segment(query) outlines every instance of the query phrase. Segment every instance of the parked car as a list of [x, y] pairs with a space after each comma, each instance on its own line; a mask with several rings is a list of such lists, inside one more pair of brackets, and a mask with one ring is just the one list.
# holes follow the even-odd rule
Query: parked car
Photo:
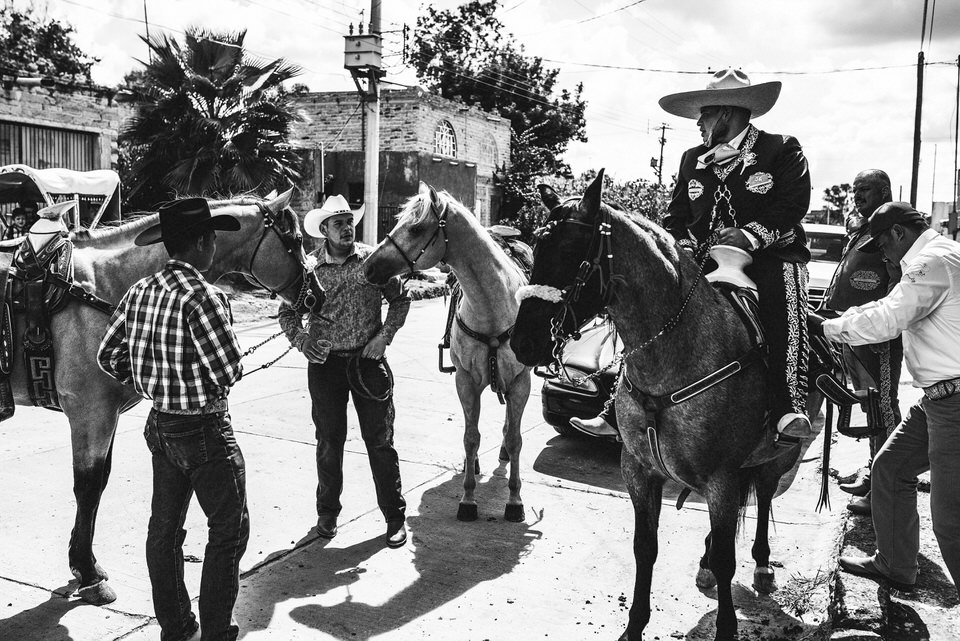
[[[592, 418], [598, 415], [613, 392], [616, 384], [618, 366], [608, 367], [622, 349], [622, 343], [611, 320], [598, 318], [590, 321], [581, 328], [581, 337], [577, 340], [569, 339], [564, 346], [562, 363], [566, 376], [547, 376], [547, 372], [541, 368], [536, 372], [545, 378], [541, 393], [543, 419], [560, 434], [566, 436], [580, 433], [570, 422], [570, 417]], [[811, 261], [808, 265], [809, 275], [808, 290], [810, 307], [815, 309], [820, 306], [839, 262], [846, 239], [846, 229], [842, 226], [802, 223], [811, 253]], [[574, 381], [605, 368], [601, 375], [578, 386]]]
[[837, 225], [829, 225], [809, 223], [802, 223], [811, 255], [811, 260], [808, 264], [809, 279], [808, 284], [808, 292], [809, 304], [812, 309], [819, 309], [839, 263], [847, 236], [845, 227]]
[[[595, 318], [581, 327], [581, 337], [577, 340], [569, 339], [565, 345], [562, 360], [565, 376], [546, 377], [544, 369], [538, 368], [537, 373], [545, 378], [541, 393], [543, 418], [560, 434], [566, 436], [579, 433], [569, 422], [571, 417], [592, 418], [598, 415], [613, 392], [618, 374], [618, 366], [608, 367], [623, 347], [612, 321], [608, 319]], [[603, 369], [599, 376], [578, 385], [575, 381]]]

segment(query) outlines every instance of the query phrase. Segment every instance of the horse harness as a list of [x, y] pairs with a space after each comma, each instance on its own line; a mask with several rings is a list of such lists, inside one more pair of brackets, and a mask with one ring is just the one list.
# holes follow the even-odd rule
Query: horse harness
[[[621, 370], [622, 386], [645, 411], [648, 418], [647, 435], [651, 457], [664, 476], [683, 484], [667, 467], [661, 453], [657, 428], [657, 417], [666, 409], [694, 398], [753, 365], [766, 362], [767, 347], [758, 318], [757, 302], [751, 291], [722, 284], [720, 288], [741, 317], [751, 336], [753, 345], [746, 354], [674, 392], [658, 396], [643, 391], [632, 381], [626, 367]], [[586, 258], [581, 263], [574, 283], [561, 291], [560, 297], [561, 311], [551, 319], [551, 333], [554, 343], [554, 368], [563, 373], [562, 358], [563, 345], [568, 338], [578, 338], [578, 327], [572, 306], [577, 301], [584, 286], [595, 273], [599, 272], [602, 303], [605, 308], [610, 302], [615, 279], [612, 273], [611, 219], [609, 210], [601, 206], [602, 218], [597, 226], [577, 220], [563, 219], [549, 223], [544, 233], [549, 233], [554, 226], [564, 223], [593, 227], [593, 234]], [[700, 260], [697, 275], [683, 299], [677, 313], [668, 320], [659, 331], [636, 347], [614, 359], [607, 367], [584, 378], [596, 377], [616, 364], [624, 363], [629, 356], [647, 347], [659, 338], [676, 328], [699, 283], [708, 256], [705, 252]], [[574, 317], [574, 331], [568, 334], [562, 329], [568, 313]], [[678, 500], [679, 508], [689, 492], [684, 492]], [[607, 282], [603, 278], [603, 263], [607, 265]], [[561, 202], [554, 210], [566, 204]]]
[[[12, 416], [15, 408], [10, 380], [16, 335], [14, 321], [22, 315], [24, 324], [23, 339], [24, 365], [30, 399], [35, 406], [61, 411], [54, 374], [55, 358], [50, 322], [52, 316], [63, 309], [71, 298], [110, 316], [116, 309], [115, 305], [87, 291], [74, 280], [73, 242], [62, 232], [35, 250], [28, 237], [12, 251], [0, 252], [0, 381], [0, 422]], [[312, 309], [318, 302], [310, 289], [309, 272], [304, 264], [302, 273], [278, 288], [268, 287], [254, 275], [253, 266], [261, 246], [271, 228], [277, 234], [287, 253], [292, 255], [300, 249], [295, 235], [280, 229], [272, 212], [263, 203], [257, 203], [264, 218], [264, 230], [251, 257], [248, 271], [257, 283], [275, 297], [295, 283], [298, 278], [304, 279], [295, 305]], [[253, 352], [258, 345], [244, 352], [245, 356]]]
[[[453, 366], [444, 366], [443, 351], [451, 347], [451, 331], [454, 320], [465, 334], [477, 341], [488, 345], [488, 363], [491, 390], [495, 392], [501, 404], [505, 404], [506, 392], [501, 388], [499, 380], [499, 369], [497, 355], [498, 349], [512, 337], [515, 325], [511, 326], [498, 335], [486, 335], [476, 331], [469, 327], [457, 311], [462, 294], [459, 283], [455, 281], [452, 285], [452, 291], [445, 331], [442, 341], [438, 344], [439, 358], [439, 370], [444, 373], [453, 373], [457, 369]], [[514, 262], [525, 276], [529, 279], [530, 270], [532, 266], [524, 259], [520, 252], [515, 251], [510, 241], [499, 236], [493, 232], [489, 232], [495, 241]]]

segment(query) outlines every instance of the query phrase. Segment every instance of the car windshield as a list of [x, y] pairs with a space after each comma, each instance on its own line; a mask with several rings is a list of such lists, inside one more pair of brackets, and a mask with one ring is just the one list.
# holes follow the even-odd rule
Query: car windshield
[[846, 236], [834, 234], [829, 234], [807, 231], [808, 246], [811, 253], [811, 260], [825, 262], [839, 262], [842, 252]]

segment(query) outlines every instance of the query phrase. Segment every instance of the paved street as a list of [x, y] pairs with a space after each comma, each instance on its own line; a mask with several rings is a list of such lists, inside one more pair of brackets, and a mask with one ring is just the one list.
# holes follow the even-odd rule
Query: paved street
[[[353, 415], [345, 463], [346, 484], [339, 536], [328, 542], [313, 536], [315, 476], [304, 359], [292, 352], [272, 368], [241, 380], [230, 397], [237, 437], [246, 457], [252, 531], [236, 614], [244, 639], [435, 639], [452, 640], [615, 639], [625, 625], [633, 578], [632, 511], [618, 472], [619, 452], [614, 445], [557, 436], [541, 419], [538, 380], [524, 418], [523, 487], [527, 520], [514, 524], [502, 520], [508, 488], [497, 458], [503, 410], [489, 390], [483, 398], [479, 521], [462, 524], [455, 519], [460, 488], [462, 419], [451, 376], [437, 372], [437, 348], [446, 314], [443, 300], [418, 301], [388, 354], [396, 378], [397, 440], [412, 539], [400, 550], [387, 550], [364, 448]], [[99, 512], [95, 551], [120, 598], [100, 609], [68, 596], [74, 588], [65, 555], [74, 513], [68, 427], [61, 414], [18, 406], [16, 417], [0, 425], [0, 624], [2, 641], [157, 640], [143, 551], [151, 483], [149, 455], [140, 434], [147, 407], [143, 403], [120, 419], [112, 476]], [[733, 593], [745, 638], [812, 638], [824, 621], [841, 529], [842, 495], [833, 487], [834, 511], [815, 512], [819, 481], [819, 440], [803, 458], [789, 488], [775, 504], [771, 544], [781, 590], [772, 597], [757, 596], [751, 587], [753, 565], [749, 555], [755, 512], [750, 509], [738, 547], [740, 564]], [[693, 582], [708, 522], [703, 502], [693, 495], [681, 512], [673, 509], [677, 489], [666, 489], [660, 531], [660, 557], [655, 572], [654, 612], [646, 638], [713, 639], [716, 593], [698, 591]], [[194, 503], [187, 521], [187, 583], [196, 598], [205, 536], [203, 514]], [[863, 462], [866, 446], [841, 438], [830, 466], [849, 472]], [[241, 340], [249, 347], [277, 330], [275, 320], [241, 327]], [[286, 342], [277, 339], [246, 360], [247, 370], [279, 354]]]

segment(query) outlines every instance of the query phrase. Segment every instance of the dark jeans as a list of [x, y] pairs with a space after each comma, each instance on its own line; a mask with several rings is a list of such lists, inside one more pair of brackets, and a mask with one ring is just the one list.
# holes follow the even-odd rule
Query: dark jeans
[[194, 493], [207, 518], [209, 533], [203, 563], [199, 603], [199, 612], [203, 641], [236, 640], [240, 629], [232, 622], [232, 614], [239, 587], [239, 561], [245, 551], [249, 535], [249, 520], [246, 500], [244, 459], [234, 437], [228, 412], [203, 415], [174, 415], [151, 410], [146, 423], [145, 437], [152, 455], [154, 478], [152, 505], [147, 537], [146, 554], [156, 616], [161, 629], [161, 641], [177, 641], [193, 628], [195, 619], [183, 577], [184, 565], [182, 546], [186, 533], [183, 526], [191, 498]]
[[[387, 522], [403, 522], [405, 518], [405, 501], [402, 495], [398, 455], [393, 445], [395, 411], [392, 396], [382, 401], [370, 399], [350, 388], [347, 375], [349, 357], [332, 354], [323, 364], [312, 363], [308, 364], [308, 386], [312, 401], [312, 416], [316, 429], [317, 446], [316, 455], [318, 477], [317, 498], [317, 511], [319, 515], [340, 513], [342, 507], [340, 501], [343, 484], [342, 464], [347, 433], [347, 408], [348, 396], [352, 396], [367, 452], [376, 490], [378, 504]], [[362, 377], [368, 390], [385, 390], [390, 383], [384, 360], [359, 359]]]

